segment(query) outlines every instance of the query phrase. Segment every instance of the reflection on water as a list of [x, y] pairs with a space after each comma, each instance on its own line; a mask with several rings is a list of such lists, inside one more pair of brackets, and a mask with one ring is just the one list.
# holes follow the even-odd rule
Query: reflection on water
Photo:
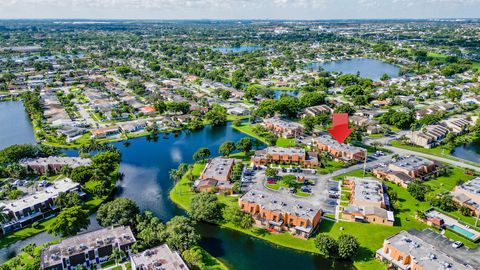
[[452, 151], [452, 155], [466, 160], [478, 163], [480, 163], [480, 141], [469, 143], [458, 146]]

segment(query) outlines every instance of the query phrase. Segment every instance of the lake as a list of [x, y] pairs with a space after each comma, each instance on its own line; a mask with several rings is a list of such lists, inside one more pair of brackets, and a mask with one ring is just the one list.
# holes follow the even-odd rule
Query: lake
[[[182, 163], [193, 163], [192, 156], [197, 149], [203, 147], [209, 148], [213, 155], [217, 155], [218, 147], [226, 140], [236, 141], [246, 136], [227, 125], [223, 127], [207, 127], [197, 132], [180, 132], [177, 137], [172, 133], [165, 136], [160, 135], [157, 141], [149, 140], [146, 137], [131, 139], [129, 145], [122, 142], [113, 143], [122, 153], [122, 161], [120, 165], [120, 172], [124, 173], [124, 177], [118, 184], [119, 190], [117, 196], [126, 197], [134, 199], [141, 209], [151, 211], [162, 220], [167, 221], [175, 215], [184, 215], [184, 211], [176, 206], [168, 197], [169, 190], [173, 187], [173, 183], [169, 178], [169, 171]], [[351, 264], [344, 264], [337, 262], [333, 268], [331, 262], [323, 257], [276, 246], [242, 233], [207, 224], [199, 223], [197, 228], [202, 236], [200, 245], [210, 253], [221, 260], [232, 269], [244, 270], [255, 269], [270, 269], [274, 267], [279, 270], [296, 268], [308, 270], [312, 269], [354, 269]], [[0, 250], [1, 259], [5, 260], [6, 256], [18, 251], [31, 241], [41, 243], [55, 238], [46, 233], [42, 233], [37, 236]], [[67, 150], [66, 154], [76, 155], [76, 150]], [[21, 107], [21, 103], [16, 105]]]
[[480, 142], [478, 141], [458, 146], [453, 150], [451, 154], [454, 156], [470, 161], [478, 163], [480, 163]]
[[358, 71], [361, 77], [372, 79], [374, 81], [379, 81], [381, 76], [386, 73], [392, 78], [398, 77], [400, 69], [398, 66], [374, 59], [362, 58], [358, 58], [354, 59], [344, 60], [325, 62], [316, 62], [308, 64], [306, 68], [317, 69], [322, 68], [327, 71], [332, 72], [339, 72], [347, 74], [357, 74]]
[[245, 52], [249, 52], [261, 49], [262, 47], [263, 46], [251, 45], [241, 45], [243, 46], [233, 47], [221, 47], [211, 49], [222, 53], [232, 53]]
[[0, 150], [14, 144], [31, 144], [36, 143], [35, 136], [34, 138], [33, 128], [24, 109], [21, 101], [2, 101], [0, 104]]

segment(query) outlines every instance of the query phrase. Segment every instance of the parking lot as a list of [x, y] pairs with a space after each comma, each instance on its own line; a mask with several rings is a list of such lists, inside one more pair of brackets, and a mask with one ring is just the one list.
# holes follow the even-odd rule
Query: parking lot
[[338, 181], [327, 180], [319, 175], [313, 174], [310, 171], [294, 172], [279, 170], [279, 176], [288, 175], [302, 176], [312, 184], [305, 185], [306, 189], [303, 189], [304, 192], [311, 193], [311, 196], [307, 197], [302, 197], [291, 194], [290, 189], [282, 187], [277, 191], [270, 189], [265, 186], [266, 177], [264, 168], [258, 168], [254, 170], [250, 168], [244, 170], [241, 179], [241, 189], [243, 193], [253, 188], [273, 193], [280, 197], [283, 197], [287, 199], [291, 199], [293, 198], [298, 201], [309, 203], [321, 209], [326, 213], [335, 214], [336, 207], [340, 201], [331, 195], [341, 192], [339, 190]]

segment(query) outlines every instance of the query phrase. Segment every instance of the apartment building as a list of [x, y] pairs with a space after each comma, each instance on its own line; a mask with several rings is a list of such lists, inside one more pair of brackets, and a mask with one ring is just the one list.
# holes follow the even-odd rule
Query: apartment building
[[88, 269], [97, 269], [96, 265], [108, 260], [114, 249], [118, 248], [125, 252], [126, 256], [130, 256], [131, 251], [131, 247], [136, 240], [129, 226], [112, 227], [113, 226], [67, 238], [56, 244], [51, 245], [45, 248], [41, 252], [41, 270], [55, 270], [72, 269], [76, 267], [84, 267]]
[[187, 265], [183, 260], [179, 253], [170, 249], [167, 244], [165, 244], [146, 250], [141, 253], [130, 255], [131, 269], [136, 270], [152, 270], [156, 269], [169, 270], [187, 270], [189, 269]]
[[435, 162], [418, 156], [409, 156], [411, 157], [404, 158], [397, 161], [389, 164], [388, 168], [394, 171], [402, 172], [409, 176], [413, 178], [418, 178], [432, 173], [436, 171], [437, 165]]
[[19, 199], [0, 203], [0, 207], [4, 207], [4, 211], [8, 214], [9, 219], [1, 223], [2, 231], [4, 234], [26, 226], [52, 215], [57, 208], [54, 204], [54, 200], [60, 193], [77, 192], [82, 196], [86, 195], [82, 191], [80, 185], [71, 181], [70, 179], [67, 178], [55, 181], [52, 185], [34, 193], [23, 197]]
[[292, 147], [288, 148], [284, 147], [276, 147], [272, 146], [262, 150], [257, 150], [251, 159], [251, 163], [256, 166], [269, 164], [273, 163], [292, 164], [296, 164], [301, 165], [305, 167], [310, 168], [318, 167], [319, 163], [317, 153], [315, 152], [311, 152], [307, 153], [304, 148], [298, 148]]
[[263, 227], [276, 232], [288, 231], [295, 236], [303, 238], [308, 238], [315, 230], [321, 219], [321, 210], [317, 209], [312, 205], [307, 203], [297, 201], [293, 198], [276, 196], [269, 193], [254, 189], [252, 189], [239, 198], [239, 205], [241, 210], [252, 215], [255, 221], [255, 226]]
[[71, 168], [75, 168], [81, 166], [89, 166], [92, 164], [92, 160], [88, 158], [75, 157], [51, 156], [50, 157], [34, 158], [28, 158], [20, 160], [19, 164], [27, 169], [27, 171], [33, 172], [39, 174], [45, 174], [48, 172], [58, 173], [62, 168], [66, 166]]
[[342, 217], [357, 222], [365, 222], [388, 225], [393, 226], [394, 222], [394, 213], [390, 209], [390, 204], [388, 194], [386, 193], [386, 189], [382, 182], [371, 178], [348, 177], [347, 176], [343, 182], [343, 186], [351, 190], [350, 200], [350, 204], [343, 209]]
[[208, 192], [217, 191], [223, 193], [229, 194], [233, 193], [233, 184], [230, 182], [231, 174], [235, 165], [236, 160], [231, 158], [217, 157], [210, 160], [200, 174], [199, 178], [194, 184], [195, 189], [200, 192]]
[[472, 270], [476, 270], [480, 269], [480, 248], [468, 249], [464, 247], [456, 248], [452, 247], [453, 242], [446, 237], [435, 232], [430, 229], [426, 229], [422, 231], [415, 229], [411, 229], [407, 231], [402, 231], [384, 240], [383, 247], [376, 251], [376, 256], [379, 260], [388, 262], [393, 265], [394, 269], [428, 270], [439, 269]]
[[335, 158], [340, 159], [346, 161], [351, 161], [353, 160], [360, 161], [364, 160], [367, 154], [367, 150], [363, 148], [358, 147], [346, 144], [340, 144], [330, 136], [326, 135], [322, 135], [317, 137], [312, 138], [312, 145], [319, 150], [323, 152], [326, 152], [330, 154]]
[[267, 118], [269, 119], [264, 119], [263, 124], [264, 128], [265, 127], [275, 134], [281, 137], [288, 138], [296, 137], [300, 136], [304, 134], [304, 129], [303, 125], [298, 123], [278, 118]]
[[454, 191], [452, 193], [454, 201], [461, 206], [466, 207], [470, 209], [472, 214], [477, 215], [480, 213], [480, 176], [475, 178], [455, 187]]

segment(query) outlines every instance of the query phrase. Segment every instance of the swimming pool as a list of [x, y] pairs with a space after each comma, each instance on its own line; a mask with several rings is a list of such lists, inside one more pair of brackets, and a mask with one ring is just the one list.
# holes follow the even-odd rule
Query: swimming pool
[[450, 225], [449, 228], [458, 233], [470, 239], [473, 239], [475, 235], [475, 234], [471, 232], [456, 225]]

